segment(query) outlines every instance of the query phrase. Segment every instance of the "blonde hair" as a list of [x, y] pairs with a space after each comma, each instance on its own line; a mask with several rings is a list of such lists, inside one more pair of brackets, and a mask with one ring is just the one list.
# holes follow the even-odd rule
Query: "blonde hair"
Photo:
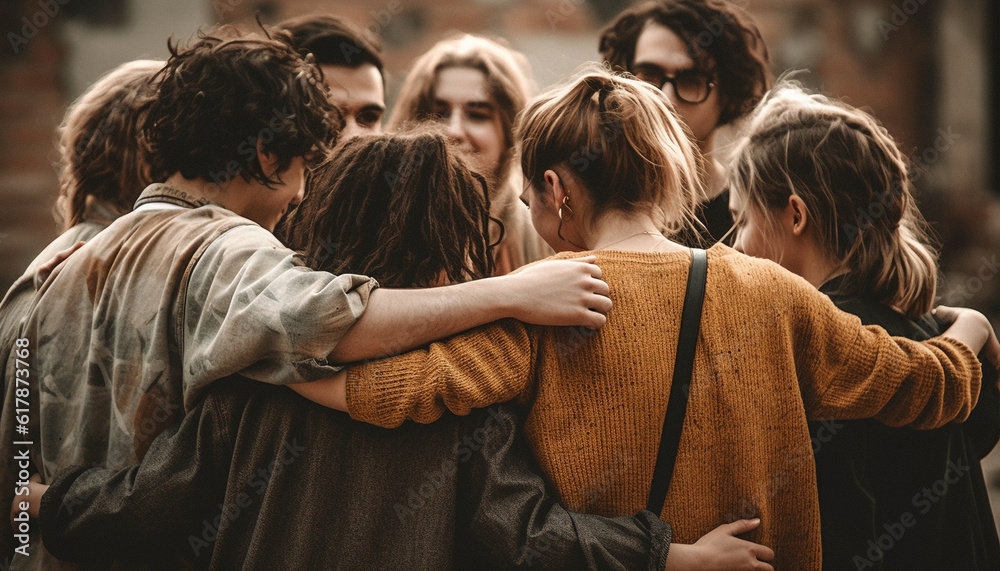
[[514, 142], [513, 127], [516, 116], [522, 110], [530, 95], [531, 83], [530, 67], [524, 55], [512, 49], [500, 40], [495, 40], [482, 36], [463, 34], [439, 42], [415, 61], [400, 91], [388, 122], [388, 130], [394, 130], [407, 123], [424, 122], [433, 118], [435, 94], [438, 72], [445, 68], [464, 67], [478, 70], [484, 74], [489, 93], [497, 105], [504, 138], [504, 149], [495, 173], [483, 173], [495, 178], [495, 183], [502, 184], [509, 174], [513, 156]]
[[65, 230], [81, 222], [89, 195], [100, 198], [115, 206], [120, 215], [129, 212], [143, 189], [155, 180], [151, 170], [149, 149], [140, 131], [139, 109], [152, 94], [151, 79], [165, 64], [161, 61], [139, 60], [123, 64], [100, 78], [70, 106], [58, 130], [59, 174], [60, 195], [53, 215]]
[[729, 185], [774, 228], [777, 210], [785, 207], [793, 193], [804, 201], [816, 240], [830, 258], [838, 262], [846, 274], [839, 293], [872, 298], [892, 306], [908, 316], [917, 317], [929, 311], [936, 295], [937, 253], [930, 243], [926, 221], [916, 207], [908, 160], [882, 125], [872, 115], [822, 95], [809, 93], [795, 82], [783, 80], [770, 92], [751, 115], [744, 135], [737, 141]]
[[630, 77], [609, 72], [605, 67], [588, 66], [565, 86], [557, 87], [537, 97], [529, 103], [518, 122], [517, 132], [521, 147], [521, 165], [525, 178], [537, 189], [544, 188], [543, 172], [556, 166], [566, 167], [581, 181], [589, 193], [595, 218], [612, 209], [629, 213], [646, 208], [663, 229], [672, 233], [692, 223], [694, 207], [703, 191], [703, 159], [682, 121], [677, 118], [669, 102], [659, 89]]

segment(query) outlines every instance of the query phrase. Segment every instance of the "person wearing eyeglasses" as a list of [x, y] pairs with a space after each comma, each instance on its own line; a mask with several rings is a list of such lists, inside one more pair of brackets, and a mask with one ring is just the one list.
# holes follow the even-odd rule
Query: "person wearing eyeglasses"
[[653, 0], [633, 7], [623, 12], [601, 32], [599, 46], [600, 55], [615, 68], [629, 71], [638, 78], [660, 88], [686, 123], [706, 159], [707, 185], [696, 215], [704, 227], [699, 229], [700, 236], [678, 236], [680, 242], [696, 243], [701, 239], [708, 242], [717, 242], [733, 228], [724, 181], [724, 170], [715, 151], [715, 136], [719, 127], [732, 124], [754, 108], [772, 84], [768, 53], [760, 32], [747, 13], [733, 4], [716, 0]]

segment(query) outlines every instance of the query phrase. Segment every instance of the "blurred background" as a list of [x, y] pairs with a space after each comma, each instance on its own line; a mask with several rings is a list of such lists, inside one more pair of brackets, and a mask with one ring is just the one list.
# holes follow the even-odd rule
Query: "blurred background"
[[[411, 62], [442, 37], [457, 30], [501, 36], [530, 58], [538, 89], [564, 79], [583, 62], [596, 60], [598, 31], [629, 3], [610, 0], [27, 0], [2, 0], [0, 7], [0, 253], [0, 288], [5, 290], [58, 231], [51, 215], [57, 192], [53, 135], [66, 107], [95, 79], [120, 63], [139, 58], [167, 58], [166, 38], [188, 39], [200, 28], [219, 23], [252, 23], [256, 14], [267, 24], [312, 11], [330, 11], [351, 18], [380, 35], [385, 43], [389, 106]], [[941, 303], [971, 306], [985, 312], [1000, 327], [1000, 100], [1000, 1], [990, 0], [736, 0], [757, 20], [772, 56], [775, 76], [790, 68], [808, 70], [801, 81], [875, 113], [923, 173], [918, 182], [920, 206], [942, 242]], [[993, 488], [1000, 488], [1000, 456], [996, 453], [984, 463]]]

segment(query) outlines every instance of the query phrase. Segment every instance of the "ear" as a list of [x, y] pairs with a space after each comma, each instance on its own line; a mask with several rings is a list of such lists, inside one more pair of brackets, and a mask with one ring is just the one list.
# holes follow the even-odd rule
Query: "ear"
[[787, 229], [795, 236], [802, 236], [805, 232], [809, 221], [806, 206], [803, 200], [798, 196], [793, 194], [789, 198], [784, 214], [784, 221]]
[[539, 190], [539, 195], [542, 199], [552, 211], [558, 210], [567, 194], [560, 175], [553, 170], [549, 169], [543, 172], [544, 188]]
[[258, 137], [256, 148], [256, 156], [263, 172], [268, 176], [272, 176], [276, 173], [278, 166], [278, 158], [276, 154], [269, 152], [263, 150], [263, 146], [261, 141]]

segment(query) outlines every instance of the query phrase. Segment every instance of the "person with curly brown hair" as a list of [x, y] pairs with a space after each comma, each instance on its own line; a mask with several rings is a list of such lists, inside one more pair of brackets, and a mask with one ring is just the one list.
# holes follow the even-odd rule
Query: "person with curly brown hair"
[[[733, 221], [728, 209], [729, 196], [724, 187], [724, 170], [716, 154], [715, 137], [718, 128], [732, 124], [752, 110], [771, 85], [768, 53], [759, 30], [746, 12], [729, 2], [718, 0], [651, 0], [624, 11], [602, 31], [599, 43], [600, 55], [616, 69], [629, 71], [638, 78], [655, 85], [667, 95], [677, 112], [684, 120], [706, 159], [708, 183], [696, 214], [703, 227], [698, 230], [704, 240], [715, 243], [730, 231]], [[682, 235], [684, 241], [697, 241], [698, 235], [688, 232]]]
[[[18, 470], [11, 443], [21, 439], [15, 436], [14, 412], [17, 407], [17, 383], [13, 380], [16, 372], [5, 367], [19, 334], [20, 324], [30, 309], [35, 290], [35, 275], [39, 267], [76, 243], [89, 240], [119, 217], [130, 211], [140, 191], [154, 180], [150, 165], [148, 146], [138, 131], [139, 109], [151, 94], [150, 79], [163, 65], [162, 61], [138, 60], [122, 64], [99, 79], [68, 108], [58, 131], [59, 196], [53, 216], [63, 232], [38, 254], [7, 292], [0, 304], [0, 383], [5, 393], [0, 425], [0, 450], [4, 459], [0, 473], [0, 499], [13, 499]], [[0, 528], [0, 560], [12, 556], [14, 545], [10, 521], [4, 518]]]

